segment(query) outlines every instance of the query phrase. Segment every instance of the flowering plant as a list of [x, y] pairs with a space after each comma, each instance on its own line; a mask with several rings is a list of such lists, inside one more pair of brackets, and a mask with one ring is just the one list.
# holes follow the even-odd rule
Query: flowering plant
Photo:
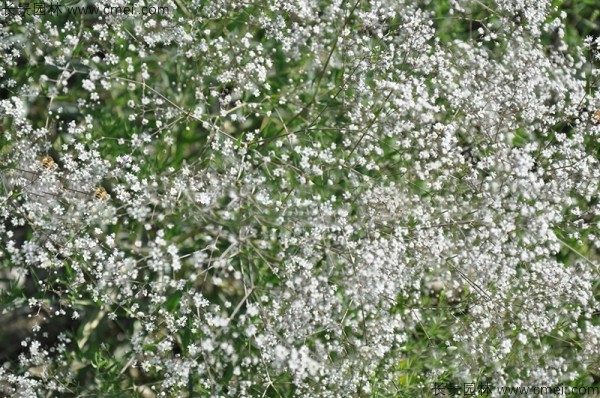
[[571, 14], [549, 0], [533, 2], [460, 0], [406, 1], [336, 0], [164, 1], [163, 13], [116, 13], [126, 2], [99, 0], [89, 14], [73, 6], [54, 15], [0, 14], [0, 220], [0, 265], [2, 305], [0, 391], [7, 396], [151, 396], [278, 397], [417, 396], [437, 381], [524, 385], [592, 384], [600, 379], [600, 329], [598, 299], [600, 95], [596, 89], [599, 41], [570, 28]]

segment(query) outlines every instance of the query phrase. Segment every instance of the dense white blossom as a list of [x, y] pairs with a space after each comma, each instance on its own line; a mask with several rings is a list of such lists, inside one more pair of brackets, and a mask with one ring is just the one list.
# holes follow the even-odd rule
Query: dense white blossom
[[[78, 390], [83, 382], [94, 384], [91, 370], [124, 382], [116, 384], [145, 396], [186, 396], [192, 391], [214, 397], [279, 396], [281, 390], [303, 397], [397, 396], [415, 386], [426, 389], [436, 381], [487, 382], [497, 385], [557, 385], [600, 372], [598, 301], [600, 97], [596, 90], [599, 39], [589, 37], [580, 47], [563, 39], [567, 16], [548, 1], [360, 1], [162, 1], [171, 11], [164, 15], [56, 17], [0, 15], [0, 269], [2, 280], [30, 295], [4, 300], [5, 312], [29, 306], [34, 331], [12, 367], [0, 368], [0, 391], [10, 396], [34, 397], [71, 392], [97, 394], [105, 384]], [[62, 316], [82, 326], [45, 344], [44, 328]], [[417, 373], [410, 373], [410, 358], [429, 358]], [[124, 1], [95, 1], [96, 6], [127, 6]], [[119, 369], [109, 367], [102, 357], [118, 362]]]

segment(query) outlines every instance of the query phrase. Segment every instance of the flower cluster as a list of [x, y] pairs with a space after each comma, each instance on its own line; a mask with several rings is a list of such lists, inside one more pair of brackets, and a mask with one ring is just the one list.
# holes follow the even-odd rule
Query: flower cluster
[[[499, 386], [586, 383], [600, 376], [600, 332], [598, 279], [600, 200], [599, 39], [568, 42], [564, 35], [569, 15], [546, 1], [400, 1], [342, 0], [183, 1], [164, 1], [170, 12], [159, 15], [22, 16], [0, 13], [0, 295], [4, 316], [20, 315], [11, 333], [18, 350], [1, 347], [0, 392], [15, 397], [125, 393], [143, 396], [284, 396], [325, 397], [413, 395], [438, 381], [469, 382], [476, 380]], [[125, 1], [100, 1], [96, 5], [127, 6]]]

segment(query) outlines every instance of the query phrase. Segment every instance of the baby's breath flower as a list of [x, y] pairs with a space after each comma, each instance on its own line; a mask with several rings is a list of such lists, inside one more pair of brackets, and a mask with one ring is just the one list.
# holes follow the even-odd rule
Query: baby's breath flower
[[[471, 382], [482, 378], [494, 385], [555, 385], [587, 375], [599, 356], [596, 247], [600, 247], [598, 224], [600, 101], [593, 82], [599, 39], [567, 40], [569, 16], [546, 0], [533, 2], [495, 1], [493, 6], [470, 1], [435, 2], [276, 0], [236, 2], [167, 2], [169, 13], [140, 15], [102, 14], [62, 21], [40, 16], [0, 16], [0, 91], [8, 94], [0, 102], [0, 292], [7, 311], [27, 316], [19, 352], [6, 360], [15, 366], [0, 368], [0, 386], [19, 396], [86, 394], [145, 386], [140, 395], [173, 396], [197, 393], [239, 397], [278, 395], [322, 397], [417, 394], [442, 377]], [[100, 1], [93, 6], [114, 8], [122, 5]]]

